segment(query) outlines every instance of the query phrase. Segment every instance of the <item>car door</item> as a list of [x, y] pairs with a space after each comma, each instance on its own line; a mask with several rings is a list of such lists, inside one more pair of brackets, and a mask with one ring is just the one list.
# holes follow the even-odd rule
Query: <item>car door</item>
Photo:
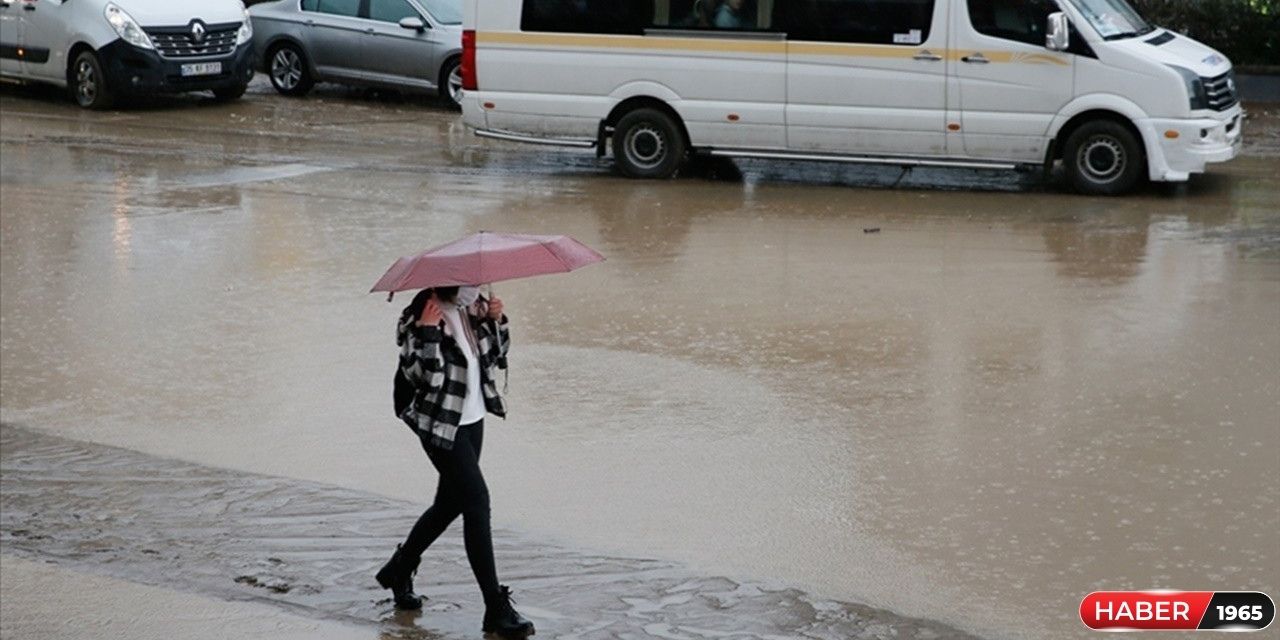
[[851, 154], [938, 156], [946, 154], [946, 102], [947, 0], [798, 0], [779, 3], [781, 30], [788, 34], [786, 127], [788, 148], [794, 151]]
[[24, 76], [57, 82], [64, 82], [67, 63], [63, 56], [69, 47], [66, 43], [68, 23], [72, 17], [67, 14], [76, 9], [60, 0], [22, 0], [23, 10], [19, 35], [22, 52], [21, 60]]
[[362, 78], [360, 67], [364, 52], [362, 48], [365, 32], [365, 21], [359, 17], [361, 0], [304, 0], [302, 7], [305, 13], [307, 48], [306, 54], [311, 58], [312, 64], [323, 78], [338, 80], [358, 80]]
[[958, 87], [958, 109], [961, 120], [961, 135], [965, 155], [980, 159], [1043, 162], [1051, 120], [1074, 96], [1074, 54], [1046, 49], [1045, 42], [1048, 16], [1060, 9], [1054, 0], [964, 0], [957, 2], [953, 15], [953, 54], [949, 62]]
[[[420, 11], [405, 0], [367, 0], [364, 51], [361, 69], [369, 80], [379, 83], [401, 85], [425, 89], [434, 88], [437, 81], [435, 52], [441, 39], [440, 30], [436, 29]], [[424, 25], [422, 29], [413, 29], [400, 26], [399, 22], [405, 18], [417, 19]]]

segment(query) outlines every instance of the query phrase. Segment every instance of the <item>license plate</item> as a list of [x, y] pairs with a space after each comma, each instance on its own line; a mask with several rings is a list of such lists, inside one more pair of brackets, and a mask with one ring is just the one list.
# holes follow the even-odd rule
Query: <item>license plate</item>
[[185, 77], [191, 76], [212, 75], [220, 74], [222, 71], [222, 62], [211, 62], [209, 63], [201, 63], [183, 64], [181, 67], [181, 75]]

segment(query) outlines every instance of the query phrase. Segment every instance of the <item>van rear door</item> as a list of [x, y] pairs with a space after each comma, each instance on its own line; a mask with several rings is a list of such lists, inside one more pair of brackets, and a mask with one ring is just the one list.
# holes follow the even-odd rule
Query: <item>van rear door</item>
[[778, 2], [779, 27], [788, 37], [787, 96], [787, 147], [793, 151], [921, 156], [945, 154], [946, 63], [947, 37], [946, 20], [948, 0], [811, 0], [804, 2]]
[[973, 158], [1030, 162], [1043, 162], [1051, 121], [1074, 96], [1074, 55], [1045, 48], [1048, 15], [1059, 10], [1054, 0], [957, 0], [953, 12], [953, 49], [949, 64], [958, 83], [964, 153]]

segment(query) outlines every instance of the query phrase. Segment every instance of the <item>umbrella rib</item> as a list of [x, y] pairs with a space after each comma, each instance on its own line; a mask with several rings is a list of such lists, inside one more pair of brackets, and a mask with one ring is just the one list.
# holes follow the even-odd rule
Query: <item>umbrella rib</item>
[[558, 261], [559, 261], [566, 273], [572, 271], [568, 262], [554, 251], [553, 252], [547, 242], [544, 241], [539, 243], [543, 249]]

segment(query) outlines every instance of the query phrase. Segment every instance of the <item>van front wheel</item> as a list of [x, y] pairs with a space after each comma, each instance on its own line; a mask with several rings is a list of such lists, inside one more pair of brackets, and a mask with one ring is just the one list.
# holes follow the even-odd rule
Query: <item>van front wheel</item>
[[617, 123], [612, 140], [615, 162], [623, 175], [633, 178], [669, 178], [675, 175], [685, 158], [686, 146], [684, 138], [677, 123], [665, 112], [652, 108], [640, 108], [627, 113]]
[[1120, 123], [1108, 120], [1097, 120], [1082, 125], [1067, 138], [1064, 148], [1063, 160], [1067, 178], [1073, 189], [1082, 194], [1095, 195], [1119, 195], [1131, 191], [1141, 178], [1146, 169], [1144, 150], [1139, 140], [1131, 130]]
[[73, 64], [69, 80], [70, 89], [77, 103], [83, 108], [97, 110], [109, 109], [114, 101], [110, 86], [101, 64], [95, 53], [91, 51], [84, 51], [78, 55]]

